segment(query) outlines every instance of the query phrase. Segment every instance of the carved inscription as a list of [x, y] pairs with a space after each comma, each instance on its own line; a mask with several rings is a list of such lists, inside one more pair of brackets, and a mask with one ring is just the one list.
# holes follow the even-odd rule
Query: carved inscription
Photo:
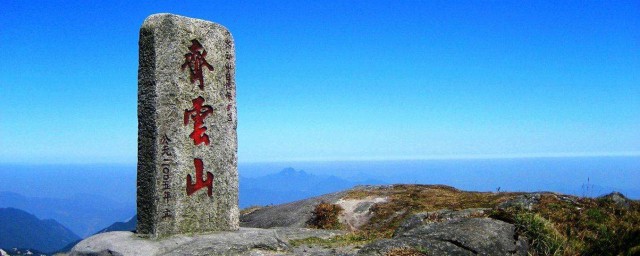
[[196, 158], [194, 160], [194, 164], [196, 171], [195, 178], [195, 182], [194, 184], [191, 174], [187, 175], [187, 195], [191, 195], [198, 190], [207, 187], [209, 191], [207, 192], [208, 196], [212, 197], [212, 190], [213, 174], [207, 171], [207, 178], [203, 180], [202, 175], [203, 177], [203, 163], [201, 159]]
[[[201, 96], [192, 100], [192, 109], [186, 109], [184, 112], [184, 126], [188, 125], [191, 119], [193, 122], [193, 131], [189, 136], [193, 141], [195, 146], [202, 146], [201, 144], [208, 146], [210, 142], [209, 136], [205, 133], [207, 129], [205, 122], [206, 117], [212, 114], [214, 110], [212, 106], [208, 105], [204, 105], [205, 99]], [[192, 39], [192, 44], [189, 48], [189, 53], [185, 54], [185, 63], [180, 67], [183, 71], [188, 65], [190, 72], [190, 79], [191, 83], [199, 81], [198, 87], [204, 91], [204, 80], [202, 70], [203, 67], [207, 67], [211, 72], [214, 68], [205, 60], [207, 52], [197, 39]], [[210, 198], [212, 196], [213, 176], [212, 172], [206, 172], [206, 178], [203, 178], [204, 170], [204, 164], [202, 159], [194, 158], [195, 177], [188, 173], [186, 183], [186, 191], [188, 196], [203, 188], [208, 188], [207, 194]]]
[[207, 68], [211, 71], [213, 71], [213, 67], [206, 61], [207, 52], [197, 39], [191, 40], [192, 44], [189, 48], [190, 52], [184, 55], [186, 61], [182, 64], [181, 69], [183, 70], [187, 67], [189, 67], [190, 75], [190, 80], [192, 84], [196, 81], [199, 81], [198, 87], [203, 91], [204, 81], [202, 70], [203, 66]]
[[[168, 206], [171, 199], [172, 198], [170, 190], [171, 190], [171, 170], [170, 172], [171, 164], [174, 162], [173, 155], [170, 150], [170, 145], [171, 141], [165, 133], [164, 136], [160, 139], [160, 143], [162, 146], [162, 165], [161, 163], [162, 171], [162, 181], [163, 199], [166, 205]], [[163, 212], [162, 219], [169, 219], [173, 217], [171, 210], [166, 206]]]
[[[227, 117], [227, 121], [231, 122], [233, 121], [232, 106], [233, 95], [232, 90], [231, 74], [233, 54], [232, 54], [227, 50], [225, 53], [225, 60], [226, 58], [225, 67], [225, 87], [226, 91], [225, 96], [228, 102], [226, 107]], [[227, 45], [227, 49], [230, 49], [232, 46], [232, 42], [229, 38], [225, 39], [225, 44]]]
[[209, 115], [213, 113], [213, 108], [209, 105], [203, 105], [205, 99], [201, 96], [197, 98], [192, 100], [193, 108], [185, 110], [184, 115], [184, 126], [188, 125], [189, 119], [193, 120], [193, 125], [194, 129], [190, 136], [194, 140], [194, 145], [198, 145], [203, 143], [206, 145], [210, 144], [209, 136], [205, 133], [207, 129], [204, 125], [204, 119]]

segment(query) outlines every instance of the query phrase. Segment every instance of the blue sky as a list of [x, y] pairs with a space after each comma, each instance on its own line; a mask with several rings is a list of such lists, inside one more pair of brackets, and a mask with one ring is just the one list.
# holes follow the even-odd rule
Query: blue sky
[[136, 104], [137, 100], [138, 30], [144, 19], [153, 13], [166, 12], [213, 21], [226, 26], [232, 33], [236, 42], [239, 155], [240, 162], [307, 160], [343, 160], [418, 159], [429, 158], [594, 155], [640, 155], [640, 1], [158, 1], [151, 4], [147, 1], [0, 1], [0, 163], [135, 163], [137, 137]]

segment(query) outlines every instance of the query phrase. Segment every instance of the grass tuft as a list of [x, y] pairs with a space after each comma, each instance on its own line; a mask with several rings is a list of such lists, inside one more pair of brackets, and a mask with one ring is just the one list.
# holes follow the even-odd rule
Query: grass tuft
[[530, 245], [534, 251], [535, 251], [540, 255], [563, 255], [565, 247], [566, 240], [554, 226], [551, 222], [538, 214], [532, 213], [521, 213], [516, 215], [514, 219], [517, 231], [526, 236], [530, 239]]
[[428, 255], [424, 252], [414, 248], [395, 248], [386, 253], [386, 256], [425, 256]]
[[637, 255], [640, 244], [640, 206], [638, 202], [630, 202], [630, 207], [626, 210], [611, 200], [562, 196], [552, 194], [543, 194], [539, 203], [531, 212], [520, 209], [507, 209], [503, 211], [494, 211], [490, 216], [515, 224], [519, 234], [527, 236], [534, 252], [539, 255]]
[[352, 232], [346, 234], [332, 237], [327, 239], [323, 239], [315, 237], [309, 237], [311, 238], [293, 240], [289, 241], [292, 246], [298, 246], [303, 244], [308, 245], [318, 245], [323, 247], [332, 248], [346, 246], [361, 246], [369, 243], [373, 241], [379, 237], [368, 232]]

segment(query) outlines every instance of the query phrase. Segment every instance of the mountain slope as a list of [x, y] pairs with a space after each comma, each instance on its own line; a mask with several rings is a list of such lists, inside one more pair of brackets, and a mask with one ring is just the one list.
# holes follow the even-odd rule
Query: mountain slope
[[81, 238], [55, 220], [41, 220], [31, 214], [21, 210], [13, 208], [0, 208], [0, 248], [30, 248], [45, 252], [53, 252]]

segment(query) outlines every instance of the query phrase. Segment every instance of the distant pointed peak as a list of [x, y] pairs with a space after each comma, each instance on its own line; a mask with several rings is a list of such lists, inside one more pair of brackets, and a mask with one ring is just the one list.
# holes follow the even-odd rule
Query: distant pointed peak
[[296, 170], [294, 168], [290, 167], [286, 168], [284, 168], [284, 169], [280, 171], [280, 173], [285, 174], [292, 174], [296, 173]]
[[300, 170], [298, 171], [291, 167], [288, 167], [279, 172], [280, 175], [289, 176], [308, 176], [308, 175], [304, 170]]

